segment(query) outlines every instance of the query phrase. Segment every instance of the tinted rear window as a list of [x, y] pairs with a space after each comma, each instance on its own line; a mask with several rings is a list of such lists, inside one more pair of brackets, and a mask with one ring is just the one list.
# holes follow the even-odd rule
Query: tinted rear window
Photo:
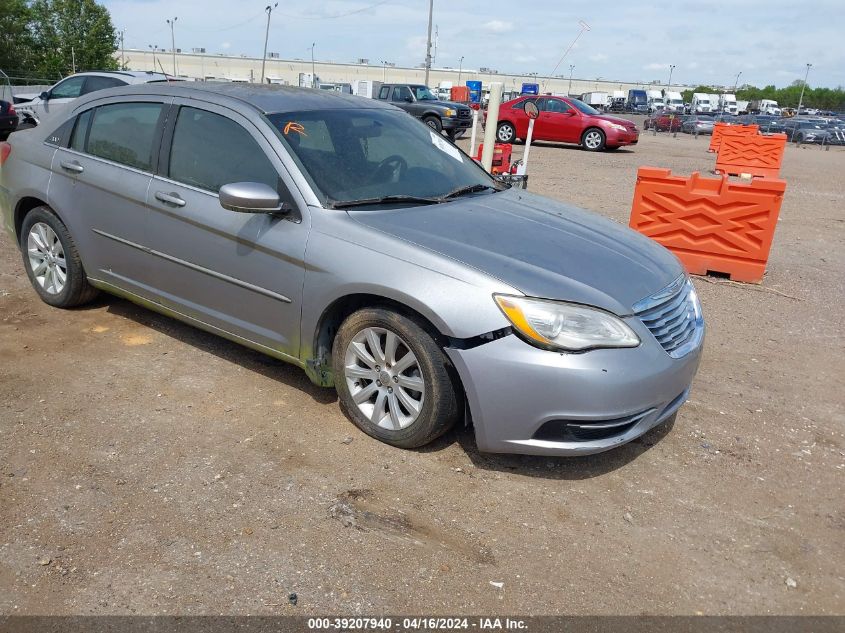
[[98, 107], [95, 112], [87, 144], [87, 153], [145, 171], [151, 171], [152, 163], [152, 153], [158, 121], [162, 108], [162, 104], [152, 103], [120, 103]]

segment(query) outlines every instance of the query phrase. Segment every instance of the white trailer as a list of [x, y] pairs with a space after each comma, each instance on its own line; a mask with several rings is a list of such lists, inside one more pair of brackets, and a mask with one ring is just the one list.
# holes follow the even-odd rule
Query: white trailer
[[748, 112], [749, 101], [737, 101], [737, 113], [740, 114], [747, 114]]
[[352, 80], [352, 90], [354, 95], [370, 98], [375, 98], [376, 95], [382, 83], [383, 82], [368, 80]]
[[605, 110], [608, 102], [608, 93], [604, 92], [589, 92], [581, 95], [580, 100], [585, 103], [599, 110]]

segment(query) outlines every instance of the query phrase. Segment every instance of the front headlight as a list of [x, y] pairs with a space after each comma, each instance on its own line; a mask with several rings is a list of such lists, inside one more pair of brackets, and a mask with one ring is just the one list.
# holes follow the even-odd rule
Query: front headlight
[[497, 304], [517, 331], [527, 340], [538, 347], [563, 351], [582, 351], [595, 348], [637, 347], [641, 341], [633, 330], [619, 318], [614, 315], [599, 309], [575, 304], [549, 300], [495, 294], [494, 298]]
[[453, 109], [446, 109], [445, 112], [444, 116], [449, 117], [455, 117], [457, 112]]
[[623, 131], [623, 132], [628, 130], [627, 129], [624, 125], [613, 123], [609, 123], [609, 127], [616, 130]]

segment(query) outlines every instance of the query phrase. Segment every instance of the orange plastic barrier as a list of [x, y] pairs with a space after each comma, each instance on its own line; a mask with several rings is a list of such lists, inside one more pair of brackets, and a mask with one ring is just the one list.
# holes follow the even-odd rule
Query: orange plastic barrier
[[[498, 143], [494, 145], [494, 149], [491, 170], [492, 174], [508, 173], [510, 169], [512, 150], [512, 144], [502, 144]], [[484, 143], [480, 143], [478, 149], [476, 159], [480, 161], [483, 154]]]
[[454, 102], [467, 103], [470, 101], [470, 90], [468, 86], [453, 86], [450, 90], [450, 100]]
[[638, 172], [629, 226], [676, 253], [690, 274], [727, 273], [733, 280], [757, 283], [762, 281], [786, 185], [784, 180], [766, 178], [745, 183], [730, 182], [727, 176], [716, 178], [701, 178], [697, 171], [689, 177], [673, 176], [668, 169], [641, 167]]
[[759, 134], [759, 127], [757, 124], [739, 125], [732, 125], [722, 122], [717, 122], [714, 126], [708, 151], [712, 153], [717, 152], [720, 145], [722, 136], [727, 130], [729, 134], [751, 135], [751, 136]]
[[777, 178], [781, 167], [786, 143], [786, 134], [758, 135], [735, 134], [731, 131], [727, 130], [722, 133], [716, 161], [716, 171], [721, 174], [736, 175], [748, 173], [753, 176]]

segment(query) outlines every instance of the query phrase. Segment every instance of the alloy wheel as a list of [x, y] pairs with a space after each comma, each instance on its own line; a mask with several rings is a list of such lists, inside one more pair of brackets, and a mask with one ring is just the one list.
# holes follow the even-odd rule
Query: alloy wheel
[[368, 327], [358, 332], [347, 347], [344, 360], [344, 376], [352, 399], [360, 411], [372, 424], [390, 430], [402, 430], [415, 422], [422, 409], [425, 396], [425, 386], [419, 361], [407, 343], [395, 333], [384, 328]]
[[50, 226], [42, 222], [37, 222], [31, 227], [27, 239], [27, 251], [30, 267], [36, 281], [48, 294], [57, 295], [63, 291], [67, 281], [67, 265], [63, 247], [57, 235]]
[[507, 124], [503, 124], [505, 125], [500, 126], [497, 134], [499, 141], [506, 142], [510, 142], [513, 140], [515, 132], [513, 127]]
[[585, 135], [584, 140], [584, 144], [590, 149], [597, 149], [601, 145], [602, 139], [601, 134], [596, 131], [590, 131]]

